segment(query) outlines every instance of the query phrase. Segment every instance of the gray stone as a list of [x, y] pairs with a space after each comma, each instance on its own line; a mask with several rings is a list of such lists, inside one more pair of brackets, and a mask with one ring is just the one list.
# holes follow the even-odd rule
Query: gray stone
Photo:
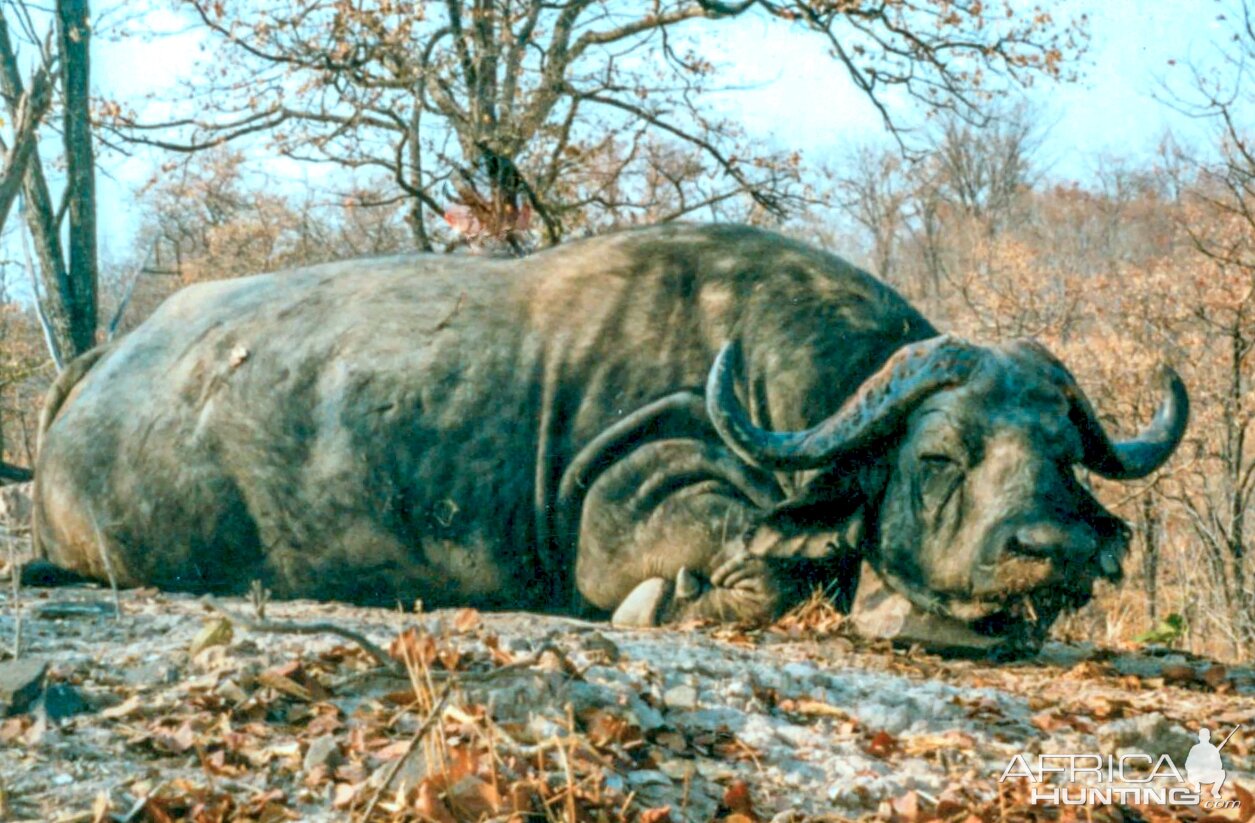
[[43, 692], [45, 679], [49, 665], [47, 660], [39, 658], [20, 658], [22, 659], [0, 662], [0, 716], [11, 716], [27, 712]]
[[113, 604], [102, 601], [72, 601], [66, 600], [41, 603], [34, 606], [31, 611], [31, 616], [36, 619], [52, 620], [71, 619], [96, 619], [113, 616], [114, 610]]
[[343, 760], [338, 743], [334, 735], [328, 734], [317, 737], [311, 741], [305, 755], [303, 762], [304, 771], [308, 773], [321, 766], [333, 768]]
[[[397, 791], [403, 787], [412, 788], [428, 776], [430, 772], [428, 762], [420, 746], [410, 752], [398, 769], [390, 784], [390, 790]], [[392, 768], [396, 765], [395, 761], [385, 763], [373, 771], [366, 784], [373, 789], [376, 789], [383, 784]]]
[[669, 709], [688, 710], [696, 709], [699, 705], [698, 692], [694, 686], [688, 685], [680, 685], [668, 689], [664, 694], [664, 702]]
[[690, 780], [696, 771], [696, 767], [691, 760], [684, 760], [672, 758], [664, 761], [658, 767], [660, 771], [669, 777], [673, 781], [681, 781]]
[[77, 689], [71, 685], [63, 683], [58, 683], [49, 686], [45, 689], [38, 702], [36, 710], [43, 712], [50, 721], [58, 721], [76, 715], [91, 712], [92, 708]]
[[639, 787], [655, 785], [671, 786], [672, 780], [668, 775], [661, 771], [657, 770], [637, 770], [628, 772], [626, 776], [628, 783], [634, 787]]
[[901, 595], [889, 589], [867, 563], [863, 563], [857, 594], [850, 615], [851, 623], [858, 634], [869, 640], [887, 640], [900, 645], [919, 645], [929, 651], [944, 654], [980, 654], [994, 651], [1004, 643], [1004, 639], [978, 634], [960, 621], [924, 612]]
[[778, 813], [771, 819], [770, 823], [803, 823], [807, 818], [807, 814], [795, 809], [788, 809]]
[[129, 685], [143, 687], [170, 685], [177, 682], [179, 678], [178, 669], [171, 664], [160, 661], [152, 661], [141, 665], [125, 669], [121, 674], [123, 682]]
[[232, 679], [227, 678], [216, 687], [215, 692], [227, 700], [237, 705], [241, 704], [248, 699], [247, 693], [237, 684]]
[[1100, 750], [1114, 754], [1123, 751], [1134, 751], [1155, 758], [1168, 754], [1179, 767], [1183, 765], [1191, 747], [1198, 742], [1197, 737], [1156, 712], [1112, 722], [1099, 727], [1096, 732]]
[[646, 703], [639, 696], [631, 695], [628, 700], [629, 711], [643, 731], [651, 731], [662, 727], [666, 725], [662, 712]]

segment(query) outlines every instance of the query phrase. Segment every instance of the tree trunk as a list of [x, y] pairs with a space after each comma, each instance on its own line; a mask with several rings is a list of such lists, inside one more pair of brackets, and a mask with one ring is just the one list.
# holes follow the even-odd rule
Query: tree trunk
[[1148, 619], [1153, 623], [1158, 618], [1157, 587], [1159, 560], [1159, 520], [1158, 509], [1152, 493], [1148, 492], [1143, 496], [1141, 517], [1143, 552], [1143, 579], [1147, 602]]
[[[422, 174], [422, 152], [420, 140], [421, 130], [421, 106], [417, 103], [411, 111], [410, 127], [411, 131], [409, 142], [409, 172], [411, 176], [411, 184], [416, 192], [421, 190], [423, 185]], [[431, 252], [433, 248], [426, 229], [422, 198], [416, 194], [411, 197], [409, 213], [406, 218], [409, 223], [416, 248], [420, 251]]]
[[57, 15], [65, 105], [64, 143], [67, 166], [68, 240], [68, 283], [73, 299], [71, 305], [70, 330], [75, 356], [95, 346], [97, 319], [97, 267], [94, 165], [90, 111], [90, 25], [88, 0], [57, 0]]
[[[23, 193], [26, 204], [24, 210], [30, 232], [35, 244], [43, 288], [43, 307], [57, 350], [64, 353], [72, 352], [70, 318], [73, 314], [74, 296], [69, 285], [54, 221], [53, 209], [38, 146], [32, 145], [28, 170], [24, 178]], [[16, 55], [4, 17], [0, 14], [0, 93], [4, 97], [8, 113], [15, 123], [20, 119], [20, 105], [25, 89]]]

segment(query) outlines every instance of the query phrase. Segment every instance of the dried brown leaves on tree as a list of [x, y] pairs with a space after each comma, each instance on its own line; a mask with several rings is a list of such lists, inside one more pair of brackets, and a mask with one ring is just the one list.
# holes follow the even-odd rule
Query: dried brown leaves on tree
[[[1099, 606], [1063, 624], [1064, 635], [1126, 643], [1172, 612], [1183, 615], [1188, 648], [1248, 660], [1255, 652], [1255, 620], [1248, 605], [1255, 594], [1255, 565], [1250, 556], [1249, 522], [1255, 490], [1255, 457], [1248, 443], [1255, 417], [1255, 154], [1243, 105], [1255, 91], [1240, 71], [1225, 74], [1225, 93], [1196, 74], [1189, 82], [1195, 113], [1210, 116], [1217, 129], [1213, 147], [1189, 153], [1167, 140], [1156, 163], [1137, 167], [1119, 158], [1103, 158], [1088, 184], [1042, 181], [1036, 168], [1031, 111], [1012, 108], [991, 132], [975, 132], [944, 120], [936, 131], [934, 149], [913, 163], [903, 163], [892, 150], [862, 149], [835, 182], [836, 205], [844, 209], [870, 262], [944, 328], [986, 341], [1026, 336], [1042, 339], [1071, 366], [1112, 430], [1127, 432], [1146, 422], [1156, 407], [1155, 365], [1163, 359], [1183, 373], [1192, 394], [1192, 418], [1186, 441], [1170, 465], [1143, 483], [1116, 488], [1094, 480], [1101, 494], [1134, 525], [1133, 553], [1126, 567], [1131, 582], [1101, 597]], [[1241, 14], [1231, 18], [1231, 48], [1255, 57], [1255, 41]]]
[[1064, 62], [1084, 45], [1083, 21], [1055, 21], [1045, 11], [1017, 14], [975, 3], [667, 0], [635, 5], [607, 0], [449, 0], [289, 0], [261, 5], [231, 0], [183, 0], [182, 7], [207, 34], [214, 56], [179, 95], [197, 106], [163, 122], [119, 104], [106, 106], [111, 126], [129, 140], [187, 153], [256, 136], [283, 156], [333, 164], [388, 180], [379, 202], [406, 202], [415, 246], [428, 249], [445, 235], [444, 221], [476, 237], [491, 236], [515, 253], [528, 248], [532, 226], [545, 244], [585, 230], [692, 215], [777, 219], [808, 199], [796, 154], [765, 149], [718, 112], [711, 95], [736, 79], [727, 66], [712, 63], [700, 41], [743, 18], [784, 30], [791, 36], [817, 38], [832, 55], [832, 79], [852, 83], [869, 97], [894, 130], [903, 125], [886, 103], [894, 90], [973, 119], [989, 90], [1064, 73]]

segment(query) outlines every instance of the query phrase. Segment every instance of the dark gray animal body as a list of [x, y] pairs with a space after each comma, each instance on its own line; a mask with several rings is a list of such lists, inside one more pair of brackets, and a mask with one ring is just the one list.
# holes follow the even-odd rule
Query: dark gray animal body
[[71, 365], [50, 393], [36, 473], [36, 532], [47, 558], [60, 566], [104, 579], [103, 546], [119, 582], [195, 591], [240, 592], [257, 578], [281, 596], [542, 610], [613, 609], [645, 580], [666, 580], [643, 622], [686, 616], [767, 618], [823, 583], [849, 594], [861, 558], [924, 607], [1003, 628], [1029, 592], [1048, 614], [1084, 600], [1096, 575], [1118, 576], [1125, 529], [1075, 482], [1071, 466], [1084, 463], [1111, 476], [1138, 476], [1162, 463], [1182, 436], [1186, 399], [1174, 374], [1161, 417], [1134, 443], [1110, 444], [1063, 366], [1031, 343], [986, 350], [944, 337], [890, 289], [834, 256], [759, 229], [672, 225], [577, 242], [518, 261], [426, 256], [357, 261], [190, 287], [171, 298], [135, 332]]

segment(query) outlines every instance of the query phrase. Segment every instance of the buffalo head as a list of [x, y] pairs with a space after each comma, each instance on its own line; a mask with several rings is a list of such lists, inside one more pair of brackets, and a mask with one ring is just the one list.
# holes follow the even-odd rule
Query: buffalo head
[[1165, 396], [1152, 423], [1131, 441], [1112, 442], [1070, 372], [1040, 345], [1025, 340], [985, 349], [945, 335], [901, 349], [834, 414], [805, 432], [773, 432], [755, 426], [732, 390], [739, 354], [736, 345], [724, 346], [711, 372], [707, 389], [707, 412], [726, 445], [744, 460], [768, 470], [802, 472], [799, 490], [777, 510], [800, 515], [817, 530], [837, 525], [857, 511], [859, 551], [887, 585], [928, 613], [957, 619], [986, 635], [1039, 640], [1060, 612], [1088, 602], [1096, 579], [1119, 580], [1129, 534], [1126, 524], [1103, 507], [1077, 478], [1078, 467], [1118, 480], [1142, 478], [1164, 463], [1182, 439], [1188, 416], [1188, 396], [1178, 375], [1166, 367], [1160, 371]]

